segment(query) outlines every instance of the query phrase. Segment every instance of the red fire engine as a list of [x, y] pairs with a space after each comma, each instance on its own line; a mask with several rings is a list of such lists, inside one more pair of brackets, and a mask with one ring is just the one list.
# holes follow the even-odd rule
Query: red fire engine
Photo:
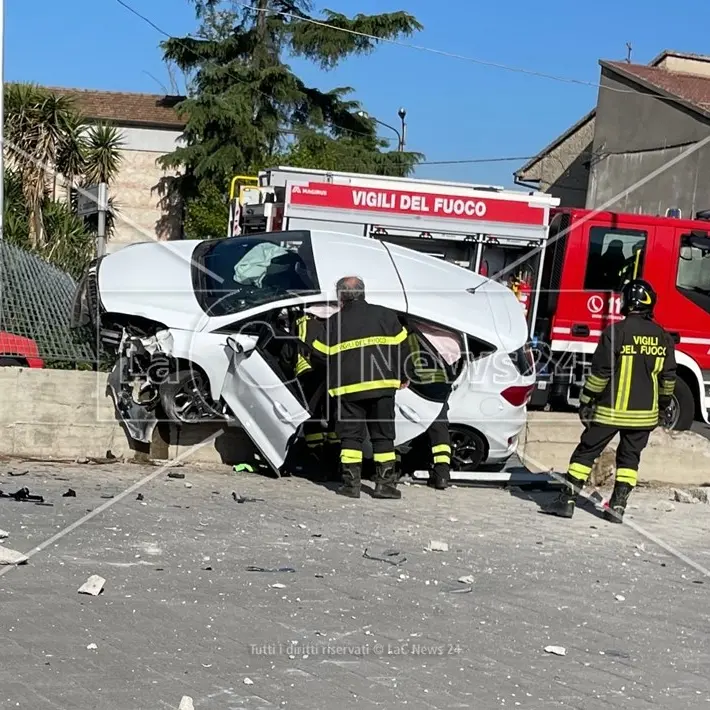
[[640, 277], [647, 279], [659, 293], [656, 318], [676, 339], [679, 382], [676, 389], [674, 427], [687, 430], [698, 413], [707, 424], [710, 405], [710, 213], [686, 219], [563, 209], [551, 195], [478, 185], [386, 177], [283, 167], [264, 171], [246, 187], [233, 193], [229, 236], [282, 230], [323, 229], [382, 239], [442, 258], [506, 283], [516, 292], [527, 315], [532, 343], [538, 358], [538, 383], [532, 406], [575, 406], [600, 333], [609, 324], [620, 318], [620, 289], [626, 279]]

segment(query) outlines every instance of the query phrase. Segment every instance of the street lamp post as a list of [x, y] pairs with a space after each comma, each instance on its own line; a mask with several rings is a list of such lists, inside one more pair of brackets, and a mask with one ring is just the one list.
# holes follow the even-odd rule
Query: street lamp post
[[401, 121], [401, 131], [394, 127], [378, 119], [371, 116], [366, 111], [360, 111], [356, 114], [362, 118], [368, 119], [393, 131], [398, 136], [398, 151], [403, 152], [404, 150], [406, 137], [406, 111], [404, 108], [400, 108], [398, 114]]

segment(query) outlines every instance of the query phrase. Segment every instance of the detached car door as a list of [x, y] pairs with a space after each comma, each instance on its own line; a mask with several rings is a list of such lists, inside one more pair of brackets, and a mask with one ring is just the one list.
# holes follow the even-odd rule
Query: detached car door
[[235, 335], [228, 339], [227, 351], [229, 364], [221, 394], [248, 435], [268, 463], [278, 472], [284, 464], [288, 448], [296, 436], [302, 424], [310, 418], [309, 413], [287, 386], [285, 377], [258, 340], [254, 336]]

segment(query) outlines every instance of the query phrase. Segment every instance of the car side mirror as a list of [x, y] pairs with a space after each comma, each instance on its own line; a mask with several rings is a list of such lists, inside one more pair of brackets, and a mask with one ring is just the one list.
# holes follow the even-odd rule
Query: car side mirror
[[229, 336], [226, 341], [229, 348], [234, 352], [238, 354], [244, 354], [245, 350], [242, 344], [231, 336]]

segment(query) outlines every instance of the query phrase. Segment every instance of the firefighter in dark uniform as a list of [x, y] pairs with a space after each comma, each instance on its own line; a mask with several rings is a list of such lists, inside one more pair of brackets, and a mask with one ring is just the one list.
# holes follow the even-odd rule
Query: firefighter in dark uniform
[[304, 424], [304, 437], [310, 456], [310, 467], [320, 467], [325, 475], [337, 467], [337, 456], [340, 442], [333, 426], [323, 427], [322, 421], [328, 418], [327, 393], [323, 386], [323, 392], [318, 402], [313, 402], [326, 374], [311, 364], [311, 355], [313, 339], [321, 327], [323, 321], [308, 313], [305, 313], [295, 320], [295, 331], [299, 342], [294, 367], [294, 373], [301, 387], [306, 402], [313, 407], [312, 418]]
[[336, 417], [335, 426], [341, 442], [340, 461], [342, 484], [337, 493], [352, 498], [360, 498], [364, 440], [369, 432], [375, 465], [375, 498], [399, 499], [402, 493], [396, 488], [397, 473], [395, 465], [395, 394], [403, 384], [404, 366], [408, 356], [407, 333], [396, 313], [386, 308], [368, 303], [365, 299], [365, 286], [358, 277], [346, 277], [338, 281], [336, 288], [341, 309], [324, 323], [313, 343], [313, 349], [326, 359], [328, 370], [328, 392], [332, 399]]
[[639, 279], [628, 282], [622, 289], [622, 313], [626, 318], [605, 328], [591, 362], [591, 370], [580, 396], [580, 417], [586, 426], [580, 441], [572, 455], [561, 494], [544, 512], [566, 518], [572, 517], [578, 495], [590, 474], [593, 464], [618, 432], [621, 437], [616, 453], [616, 475], [614, 489], [604, 517], [610, 522], [621, 523], [629, 496], [636, 484], [641, 453], [647, 445], [651, 431], [659, 425], [659, 417], [665, 418], [670, 406], [676, 379], [675, 345], [670, 335], [652, 319], [656, 298], [653, 288], [645, 281]]
[[427, 484], [438, 490], [445, 490], [450, 486], [451, 446], [448, 418], [448, 398], [451, 392], [451, 386], [446, 368], [426, 345], [422, 346], [422, 341], [416, 333], [410, 333], [408, 337], [409, 348], [411, 353], [407, 369], [408, 377], [417, 384], [417, 392], [427, 399], [444, 402], [442, 411], [424, 435], [427, 439], [431, 457], [430, 475]]

